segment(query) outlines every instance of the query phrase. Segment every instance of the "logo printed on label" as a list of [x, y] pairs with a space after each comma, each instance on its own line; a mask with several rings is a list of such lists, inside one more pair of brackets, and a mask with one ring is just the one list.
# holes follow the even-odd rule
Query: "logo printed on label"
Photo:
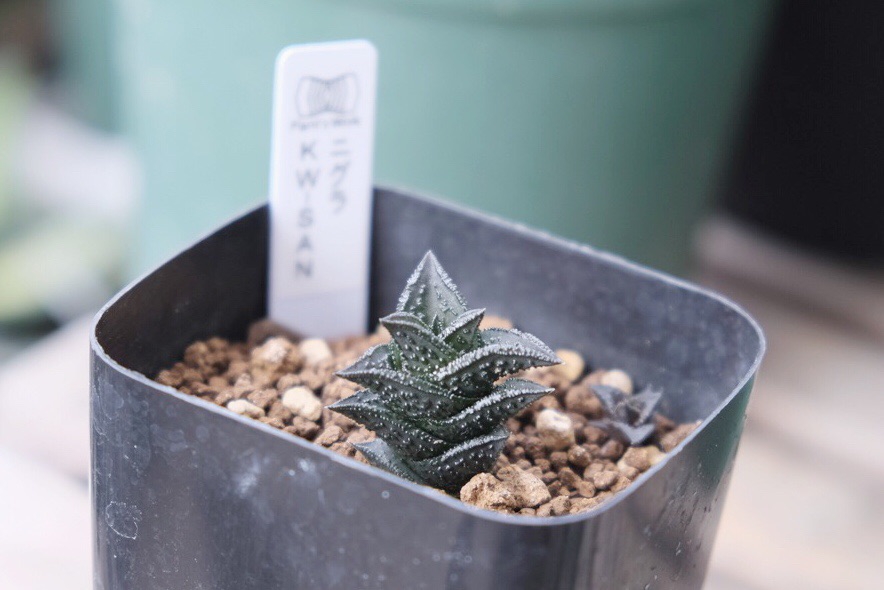
[[358, 80], [355, 74], [349, 73], [327, 80], [314, 77], [304, 77], [299, 81], [296, 101], [298, 113], [304, 117], [310, 117], [327, 112], [342, 114], [350, 113], [355, 110], [358, 97]]
[[376, 73], [376, 50], [366, 41], [347, 42], [288, 47], [277, 58], [274, 98], [273, 135], [270, 188], [271, 240], [268, 307], [271, 318], [304, 335], [329, 337], [364, 332], [367, 320], [369, 231], [371, 202]]

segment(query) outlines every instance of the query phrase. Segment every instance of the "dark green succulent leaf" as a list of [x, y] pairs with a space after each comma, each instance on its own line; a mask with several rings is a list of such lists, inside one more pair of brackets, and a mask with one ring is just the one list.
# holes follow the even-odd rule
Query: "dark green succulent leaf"
[[390, 361], [391, 350], [389, 345], [383, 344], [372, 347], [364, 353], [350, 366], [337, 372], [336, 375], [342, 378], [353, 381], [368, 388], [369, 384], [363, 383], [355, 378], [363, 374], [367, 374], [371, 371], [377, 369], [390, 369], [394, 367]]
[[397, 310], [413, 313], [419, 317], [427, 327], [442, 329], [467, 310], [466, 305], [449, 276], [441, 266], [433, 253], [428, 251], [408, 281], [398, 303]]
[[445, 327], [441, 319], [438, 316], [433, 319], [433, 324], [432, 322], [431, 329], [434, 334], [440, 334], [444, 331]]
[[632, 425], [640, 425], [645, 423], [652, 417], [654, 412], [662, 397], [662, 391], [648, 387], [639, 393], [630, 396], [625, 402], [633, 413], [631, 421]]
[[479, 332], [479, 326], [484, 316], [485, 309], [475, 309], [465, 312], [457, 317], [452, 322], [440, 335], [444, 341], [458, 351], [463, 351], [472, 349], [481, 346], [482, 341]]
[[617, 388], [603, 385], [593, 385], [592, 389], [602, 404], [604, 412], [608, 419], [634, 427], [641, 426], [651, 418], [662, 396], [662, 392], [651, 388], [647, 388], [638, 394], [628, 394]]
[[602, 404], [602, 408], [605, 415], [613, 419], [617, 419], [623, 421], [628, 421], [628, 416], [623, 407], [623, 403], [627, 396], [627, 394], [618, 388], [599, 384], [591, 387], [596, 396]]
[[424, 418], [443, 418], [451, 415], [472, 404], [475, 400], [457, 395], [430, 381], [403, 371], [397, 371], [390, 369], [368, 369], [360, 372], [348, 373], [346, 378], [372, 390], [383, 399], [385, 404], [395, 411], [407, 416], [420, 416]]
[[561, 361], [549, 348], [534, 336], [515, 330], [489, 329], [481, 332], [484, 346], [466, 353], [434, 373], [433, 378], [445, 387], [462, 396], [475, 397], [488, 393], [496, 380], [503, 376], [533, 367], [557, 364]]
[[377, 439], [363, 443], [354, 443], [353, 446], [362, 453], [369, 462], [372, 465], [414, 482], [423, 483], [420, 477], [409, 468], [392, 447], [378, 437]]
[[638, 426], [633, 426], [623, 422], [609, 419], [598, 420], [590, 421], [589, 424], [599, 428], [606, 432], [610, 437], [626, 445], [630, 445], [634, 446], [639, 445], [649, 438], [655, 429], [653, 424], [645, 424]]
[[405, 456], [416, 459], [423, 459], [437, 455], [449, 449], [452, 444], [433, 435], [412, 422], [393, 412], [384, 405], [380, 397], [373, 391], [366, 389], [344, 398], [328, 407], [362, 424]]
[[495, 387], [499, 378], [531, 367], [552, 365], [561, 362], [547, 346], [533, 336], [514, 330], [478, 329], [485, 310], [468, 310], [456, 287], [431, 252], [427, 253], [409, 280], [395, 312], [381, 320], [393, 338], [389, 344], [373, 348], [338, 375], [368, 388], [329, 406], [376, 432], [377, 440], [356, 446], [372, 464], [412, 480], [455, 492], [475, 474], [492, 469], [510, 432], [501, 424], [536, 399], [552, 391], [533, 382], [513, 378]]
[[396, 312], [381, 319], [381, 323], [387, 328], [398, 347], [401, 353], [404, 365], [409, 371], [417, 373], [429, 373], [446, 364], [456, 357], [456, 351], [446, 343], [421, 321], [419, 317], [412, 313], [406, 312]]
[[537, 399], [553, 391], [553, 389], [542, 386], [534, 382], [513, 378], [494, 388], [491, 393], [460, 412], [444, 420], [429, 420], [424, 425], [426, 429], [441, 438], [451, 441], [459, 441], [468, 440], [487, 433]]
[[398, 346], [395, 342], [391, 342], [387, 345], [389, 352], [389, 362], [392, 367], [397, 371], [403, 369], [403, 360], [401, 351]]
[[442, 455], [421, 461], [409, 461], [408, 463], [412, 470], [431, 485], [450, 491], [458, 491], [474, 474], [490, 471], [503, 448], [509, 435], [509, 430], [501, 427], [489, 434], [469, 440], [449, 450]]
[[375, 392], [369, 389], [364, 389], [354, 393], [335, 402], [326, 407], [356, 420], [356, 416], [360, 416], [362, 412], [371, 410], [372, 408], [381, 407], [380, 398]]
[[592, 389], [601, 402], [606, 418], [589, 423], [600, 428], [613, 438], [629, 445], [639, 445], [654, 433], [654, 425], [648, 423], [662, 395], [661, 391], [649, 388], [637, 394], [630, 395], [617, 388], [601, 385], [593, 385]]
[[489, 328], [481, 331], [482, 338], [485, 345], [498, 344], [509, 346], [519, 346], [536, 351], [545, 358], [551, 364], [557, 364], [562, 362], [548, 346], [535, 336], [531, 334], [514, 329]]

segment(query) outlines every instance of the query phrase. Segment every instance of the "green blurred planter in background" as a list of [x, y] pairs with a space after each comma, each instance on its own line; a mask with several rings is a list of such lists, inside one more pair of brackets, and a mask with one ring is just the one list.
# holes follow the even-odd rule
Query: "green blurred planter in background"
[[65, 100], [72, 112], [97, 128], [107, 131], [117, 130], [117, 86], [112, 37], [114, 29], [112, 3], [116, 0], [52, 0], [52, 30], [59, 40], [61, 80], [65, 88]]
[[275, 54], [286, 44], [349, 38], [368, 38], [380, 48], [380, 68], [376, 169], [377, 181], [428, 191], [602, 247], [658, 267], [679, 271], [685, 267], [692, 224], [701, 212], [723, 158], [772, 0], [359, 0], [142, 0], [117, 2], [121, 128], [134, 139], [145, 166], [146, 194], [135, 270], [152, 264], [246, 205], [243, 195], [263, 200], [267, 186], [272, 73]]

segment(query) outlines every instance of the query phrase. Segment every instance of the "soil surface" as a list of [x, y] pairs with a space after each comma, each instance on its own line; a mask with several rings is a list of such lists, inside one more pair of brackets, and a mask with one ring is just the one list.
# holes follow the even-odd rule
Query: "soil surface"
[[[576, 352], [563, 349], [555, 351], [565, 363], [561, 365], [530, 370], [519, 375], [556, 389], [507, 422], [512, 434], [493, 472], [477, 475], [461, 488], [460, 499], [482, 508], [509, 513], [542, 516], [573, 514], [589, 510], [626, 488], [696, 428], [697, 423], [677, 424], [658, 414], [654, 416], [655, 434], [641, 447], [626, 447], [588, 422], [602, 417], [601, 404], [589, 386], [596, 384], [612, 385], [630, 393], [635, 388], [629, 375], [618, 369], [595, 369], [589, 372], [586, 361]], [[269, 321], [255, 322], [245, 343], [235, 343], [219, 338], [195, 342], [186, 349], [183, 360], [157, 374], [156, 381], [306, 439], [361, 462], [368, 462], [351, 444], [374, 439], [374, 433], [341, 415], [324, 407], [357, 391], [360, 387], [333, 374], [356, 360], [367, 348], [390, 340], [383, 327], [373, 334], [328, 342], [317, 339], [298, 340]], [[513, 327], [509, 321], [488, 315], [481, 327]]]

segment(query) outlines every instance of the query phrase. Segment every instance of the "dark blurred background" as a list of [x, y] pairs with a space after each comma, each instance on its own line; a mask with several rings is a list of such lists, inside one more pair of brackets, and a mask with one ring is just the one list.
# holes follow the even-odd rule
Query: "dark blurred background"
[[880, 577], [884, 528], [884, 431], [876, 418], [884, 413], [884, 35], [884, 5], [866, 0], [513, 0], [504, 4], [490, 0], [338, 0], [0, 0], [0, 482], [0, 524], [0, 569], [16, 589], [89, 588], [87, 344], [90, 317], [116, 290], [224, 220], [266, 198], [269, 155], [272, 72], [275, 54], [287, 44], [360, 37], [372, 40], [380, 51], [376, 178], [518, 220], [705, 284], [734, 298], [761, 321], [771, 345], [754, 398], [709, 577], [709, 588], [871, 588]]

